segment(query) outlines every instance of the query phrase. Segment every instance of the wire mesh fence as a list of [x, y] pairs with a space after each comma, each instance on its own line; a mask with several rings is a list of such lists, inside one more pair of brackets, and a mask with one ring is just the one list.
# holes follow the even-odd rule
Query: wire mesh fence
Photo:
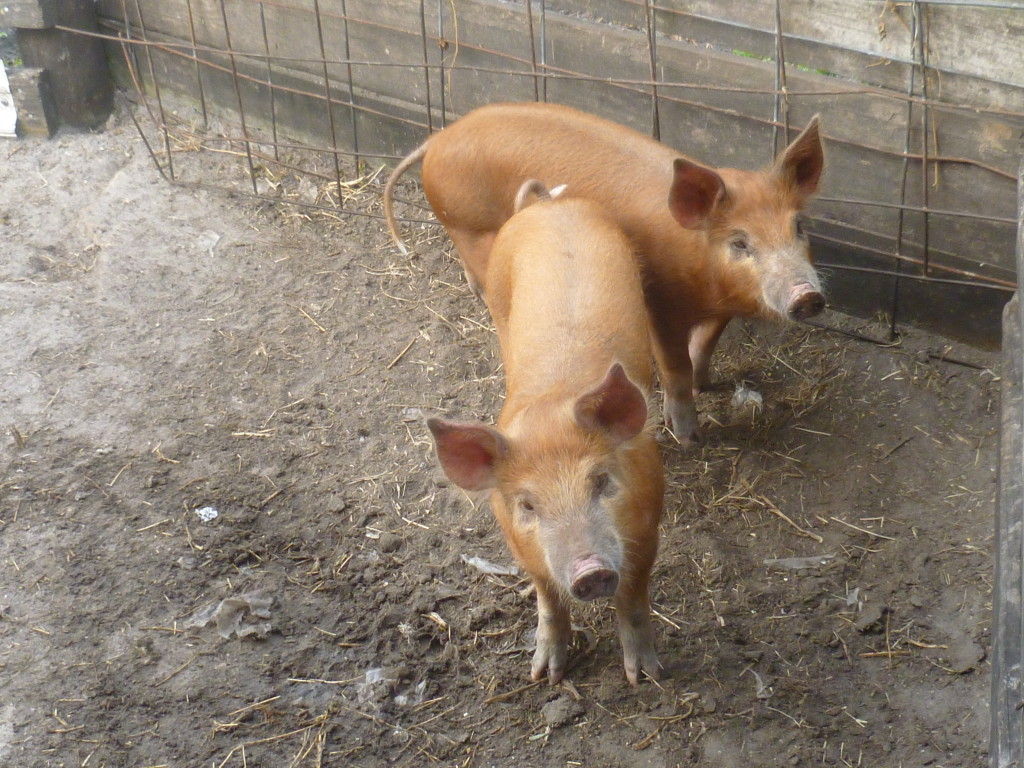
[[[642, 130], [705, 163], [742, 166], [766, 165], [813, 113], [820, 113], [830, 162], [824, 191], [812, 207], [812, 235], [822, 268], [853, 281], [896, 323], [906, 314], [903, 300], [917, 289], [965, 291], [970, 301], [1001, 305], [1016, 285], [1013, 255], [1018, 138], [1024, 125], [1024, 88], [1013, 81], [1014, 31], [1021, 23], [1018, 3], [922, 0], [852, 4], [776, 0], [722, 3], [712, 14], [702, 3], [641, 0], [495, 2], [491, 0], [396, 0], [388, 3], [333, 0], [103, 0], [100, 5], [107, 38], [121, 47], [124, 71], [149, 109], [151, 125], [141, 126], [160, 172], [177, 182], [220, 186], [344, 215], [377, 216], [380, 169], [465, 112], [488, 101], [552, 100], [594, 111]], [[964, 42], [981, 27], [1001, 31], [981, 53]], [[432, 219], [422, 203], [407, 219], [418, 224]]]

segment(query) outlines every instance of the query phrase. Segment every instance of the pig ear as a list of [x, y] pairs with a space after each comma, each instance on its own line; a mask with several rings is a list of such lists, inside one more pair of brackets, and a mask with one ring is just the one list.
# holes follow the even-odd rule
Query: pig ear
[[495, 488], [497, 484], [496, 469], [508, 451], [507, 441], [496, 429], [482, 424], [449, 422], [435, 418], [429, 418], [427, 424], [434, 438], [438, 459], [447, 477], [455, 484], [467, 490], [483, 490]]
[[824, 156], [819, 129], [819, 116], [815, 115], [805, 129], [789, 146], [775, 164], [774, 173], [784, 181], [790, 184], [802, 195], [806, 197], [816, 194], [824, 167]]
[[715, 171], [682, 158], [676, 158], [674, 162], [674, 176], [668, 202], [671, 213], [679, 224], [687, 229], [699, 229], [706, 224], [714, 209], [724, 198], [726, 193], [724, 182]]
[[595, 389], [579, 398], [575, 406], [575, 416], [578, 424], [587, 429], [607, 431], [618, 444], [632, 438], [639, 434], [645, 426], [648, 414], [646, 400], [642, 392], [627, 376], [621, 364], [615, 363], [609, 370], [601, 384]]
[[514, 204], [514, 211], [519, 212], [525, 207], [530, 204], [530, 197], [532, 194], [535, 198], [534, 202], [539, 201], [549, 201], [553, 198], [546, 186], [540, 181], [536, 179], [529, 179], [522, 184], [517, 193]]

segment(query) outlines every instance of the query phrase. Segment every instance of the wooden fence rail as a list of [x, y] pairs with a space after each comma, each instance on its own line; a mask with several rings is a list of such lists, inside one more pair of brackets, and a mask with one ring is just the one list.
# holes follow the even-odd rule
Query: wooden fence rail
[[[829, 277], [832, 301], [854, 312], [884, 311], [903, 322], [922, 323], [977, 342], [998, 343], [1000, 311], [1015, 284], [1015, 181], [1024, 116], [1024, 17], [1013, 2], [966, 3], [935, 0], [848, 3], [841, 0], [609, 0], [506, 2], [495, 0], [334, 0], [99, 0], [105, 31], [128, 51], [125, 68], [152, 97], [190, 104], [207, 120], [212, 115], [248, 146], [273, 147], [284, 141], [389, 160], [408, 151], [428, 134], [475, 107], [496, 100], [550, 99], [625, 122], [706, 163], [744, 167], [767, 165], [790, 133], [820, 112], [829, 157], [824, 189], [811, 211], [816, 252]], [[161, 105], [159, 123], [171, 122]]]

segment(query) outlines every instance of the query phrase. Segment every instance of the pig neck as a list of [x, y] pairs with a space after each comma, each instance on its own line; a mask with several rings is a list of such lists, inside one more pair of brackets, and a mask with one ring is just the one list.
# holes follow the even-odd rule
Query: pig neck
[[[667, 205], [668, 183], [647, 197], [636, 215], [631, 211], [624, 213], [628, 218], [622, 225], [632, 238], [640, 261], [645, 293], [650, 306], [652, 298], [673, 303], [672, 310], [679, 318], [685, 317], [690, 323], [736, 316], [750, 316], [758, 313], [760, 288], [751, 284], [750, 266], [731, 259], [721, 241], [735, 227], [733, 212], [728, 204], [714, 214], [706, 227], [687, 230], [675, 220]], [[766, 181], [762, 173], [727, 169], [719, 169], [727, 184], [727, 197], [749, 187], [764, 187]]]
[[537, 435], [550, 435], [564, 433], [572, 430], [574, 423], [572, 415], [573, 398], [566, 392], [546, 392], [539, 395], [535, 392], [528, 391], [507, 399], [498, 420], [498, 428], [515, 444], [520, 444]]
[[649, 153], [642, 173], [634, 173], [619, 192], [621, 200], [606, 199], [602, 202], [615, 212], [620, 225], [629, 237], [639, 261], [645, 294], [649, 301], [653, 298], [672, 302], [675, 316], [689, 325], [706, 319], [752, 313], [757, 309], [736, 284], [730, 264], [722, 259], [713, 246], [707, 229], [685, 229], [677, 222], [668, 207], [672, 160], [679, 155], [656, 143]]

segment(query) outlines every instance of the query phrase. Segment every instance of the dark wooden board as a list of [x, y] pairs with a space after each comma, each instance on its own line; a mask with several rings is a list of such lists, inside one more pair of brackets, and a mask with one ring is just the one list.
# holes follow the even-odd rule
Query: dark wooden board
[[[1024, 764], [1024, 310], [1017, 292], [1004, 313], [1003, 332], [999, 488], [996, 521], [996, 548], [993, 639], [990, 755], [992, 768], [1009, 768]], [[1018, 236], [1016, 254], [1018, 270], [1024, 270], [1024, 161], [1018, 176]]]
[[29, 28], [37, 29], [51, 26], [57, 22], [58, 14], [58, 7], [57, 0], [4, 0], [0, 5], [0, 27]]
[[[51, 27], [40, 29], [21, 28], [17, 30], [18, 46], [26, 66], [48, 69], [54, 105], [59, 123], [89, 129], [102, 125], [113, 109], [113, 91], [104, 46], [97, 38]], [[65, 0], [59, 5], [57, 19], [62, 25], [88, 32], [97, 31], [96, 7], [93, 0]]]
[[8, 71], [7, 75], [17, 111], [17, 134], [25, 136], [52, 136], [56, 130], [58, 122], [51, 92], [48, 72], [40, 68], [20, 67]]
[[1021, 765], [1024, 760], [1024, 689], [1021, 684], [1024, 679], [1024, 585], [1022, 571], [1024, 560], [1024, 473], [1022, 469], [1024, 422], [1022, 403], [1022, 353], [1020, 305], [1017, 296], [1007, 305], [1004, 324], [999, 475], [999, 490], [996, 519], [995, 591], [993, 601], [994, 623], [991, 666], [992, 678], [990, 755], [992, 768], [1008, 768]]
[[[844, 79], [905, 92], [912, 60], [911, 13], [909, 5], [880, 1], [851, 3], [846, 0], [786, 0], [781, 7], [786, 62], [791, 73], [800, 68], [830, 73]], [[1021, 70], [1020, 32], [1024, 17], [1019, 10], [932, 6], [926, 9], [928, 64], [938, 70], [933, 79], [934, 96], [946, 102], [1024, 111], [1024, 92], [1008, 73]], [[655, 27], [661, 34], [751, 56], [773, 59], [775, 55], [775, 0], [723, 0], [682, 4], [662, 1], [651, 3], [655, 10]], [[560, 11], [644, 30], [643, 0], [546, 0], [550, 11]]]

